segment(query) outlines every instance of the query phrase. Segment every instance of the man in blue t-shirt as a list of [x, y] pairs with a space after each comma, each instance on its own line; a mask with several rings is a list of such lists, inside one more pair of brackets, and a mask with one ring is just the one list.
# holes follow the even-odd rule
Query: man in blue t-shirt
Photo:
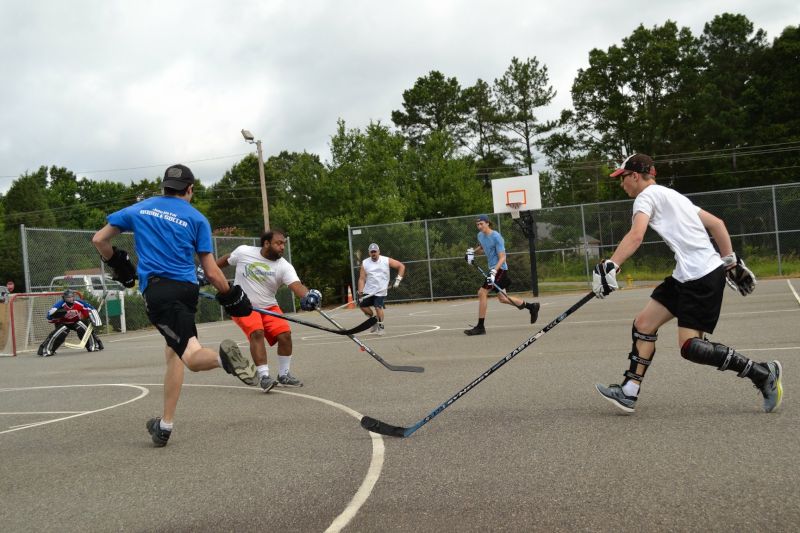
[[[231, 316], [248, 316], [252, 310], [251, 303], [238, 285], [230, 286], [214, 259], [209, 221], [191, 205], [195, 179], [190, 169], [183, 165], [173, 165], [166, 170], [162, 184], [163, 196], [149, 198], [109, 215], [107, 224], [94, 235], [92, 242], [105, 262], [114, 272], [114, 278], [127, 287], [133, 287], [138, 269], [139, 287], [145, 299], [149, 321], [159, 330], [166, 342], [166, 369], [164, 385], [164, 408], [162, 416], [148, 420], [146, 426], [156, 447], [165, 446], [172, 432], [174, 416], [183, 381], [184, 366], [193, 371], [209, 370], [220, 367], [249, 385], [256, 385], [256, 370], [251, 360], [242, 354], [233, 340], [223, 340], [218, 352], [200, 345], [194, 320], [197, 307], [199, 289], [194, 258], [196, 254], [208, 280], [218, 291], [217, 299]], [[111, 240], [124, 231], [133, 231], [135, 248], [139, 259], [138, 268], [134, 269], [127, 252], [112, 246]]]
[[479, 303], [479, 322], [471, 329], [463, 330], [466, 335], [482, 335], [486, 333], [484, 323], [487, 311], [489, 290], [494, 290], [497, 294], [499, 301], [516, 307], [521, 310], [527, 310], [530, 314], [530, 323], [535, 323], [538, 317], [540, 304], [536, 302], [527, 303], [523, 300], [499, 291], [498, 288], [505, 290], [511, 285], [511, 279], [508, 274], [508, 267], [506, 261], [506, 255], [503, 236], [492, 229], [490, 218], [486, 215], [480, 215], [476, 220], [479, 244], [477, 248], [467, 250], [466, 259], [468, 263], [472, 264], [475, 254], [483, 252], [487, 257], [489, 272], [485, 281], [478, 291]]

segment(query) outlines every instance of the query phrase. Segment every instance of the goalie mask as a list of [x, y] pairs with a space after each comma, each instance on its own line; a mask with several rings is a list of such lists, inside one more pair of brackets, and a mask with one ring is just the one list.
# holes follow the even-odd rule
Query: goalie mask
[[74, 293], [76, 292], [71, 289], [66, 289], [63, 293], [62, 297], [65, 303], [72, 304], [75, 302], [76, 294]]

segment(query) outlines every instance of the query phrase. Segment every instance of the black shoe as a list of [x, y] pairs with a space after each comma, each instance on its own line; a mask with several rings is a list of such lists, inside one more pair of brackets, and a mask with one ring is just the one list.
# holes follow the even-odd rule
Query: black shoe
[[484, 335], [486, 332], [485, 327], [481, 326], [474, 326], [472, 329], [464, 330], [464, 333], [469, 336], [480, 335]]
[[146, 425], [147, 429], [151, 436], [152, 440], [156, 447], [165, 447], [171, 435], [171, 430], [166, 430], [161, 428], [160, 425], [161, 418], [159, 417], [148, 419]]
[[533, 324], [537, 321], [540, 308], [540, 304], [537, 302], [527, 303], [526, 306], [530, 313], [530, 323]]

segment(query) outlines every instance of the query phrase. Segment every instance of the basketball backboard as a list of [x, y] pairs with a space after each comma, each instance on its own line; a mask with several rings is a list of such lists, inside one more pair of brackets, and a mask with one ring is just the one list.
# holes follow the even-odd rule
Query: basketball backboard
[[518, 211], [525, 211], [541, 209], [541, 199], [539, 181], [539, 176], [536, 171], [533, 175], [511, 177], [495, 179], [491, 181], [492, 186], [493, 208], [495, 213], [512, 213], [513, 209], [509, 204], [519, 204]]

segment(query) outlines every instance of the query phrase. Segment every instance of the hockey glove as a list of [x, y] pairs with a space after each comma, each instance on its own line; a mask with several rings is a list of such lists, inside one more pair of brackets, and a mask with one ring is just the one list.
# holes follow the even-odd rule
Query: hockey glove
[[397, 276], [393, 284], [393, 288], [398, 288], [403, 278], [401, 277], [403, 276]]
[[608, 260], [604, 260], [595, 266], [593, 272], [593, 291], [598, 298], [603, 298], [615, 290], [619, 288], [617, 283], [616, 276], [620, 269], [613, 261]]
[[127, 288], [131, 288], [135, 285], [136, 277], [136, 270], [131, 261], [127, 251], [113, 247], [113, 255], [107, 260], [101, 257], [104, 262], [115, 272], [111, 279], [118, 281]]
[[734, 253], [722, 258], [727, 270], [726, 275], [726, 282], [733, 290], [737, 290], [742, 296], [746, 296], [750, 294], [754, 291], [757, 281], [754, 274], [745, 264], [743, 260]]
[[465, 255], [465, 259], [468, 264], [473, 264], [475, 256], [474, 248], [468, 248]]
[[306, 294], [300, 301], [300, 306], [302, 310], [307, 311], [314, 311], [321, 305], [321, 301], [322, 297], [320, 292], [314, 289], [310, 289]]
[[497, 271], [494, 268], [490, 270], [485, 282], [490, 287], [494, 286]]
[[252, 312], [252, 306], [250, 300], [239, 285], [232, 285], [229, 291], [225, 293], [218, 293], [216, 299], [229, 315], [233, 317], [242, 317], [249, 316]]

